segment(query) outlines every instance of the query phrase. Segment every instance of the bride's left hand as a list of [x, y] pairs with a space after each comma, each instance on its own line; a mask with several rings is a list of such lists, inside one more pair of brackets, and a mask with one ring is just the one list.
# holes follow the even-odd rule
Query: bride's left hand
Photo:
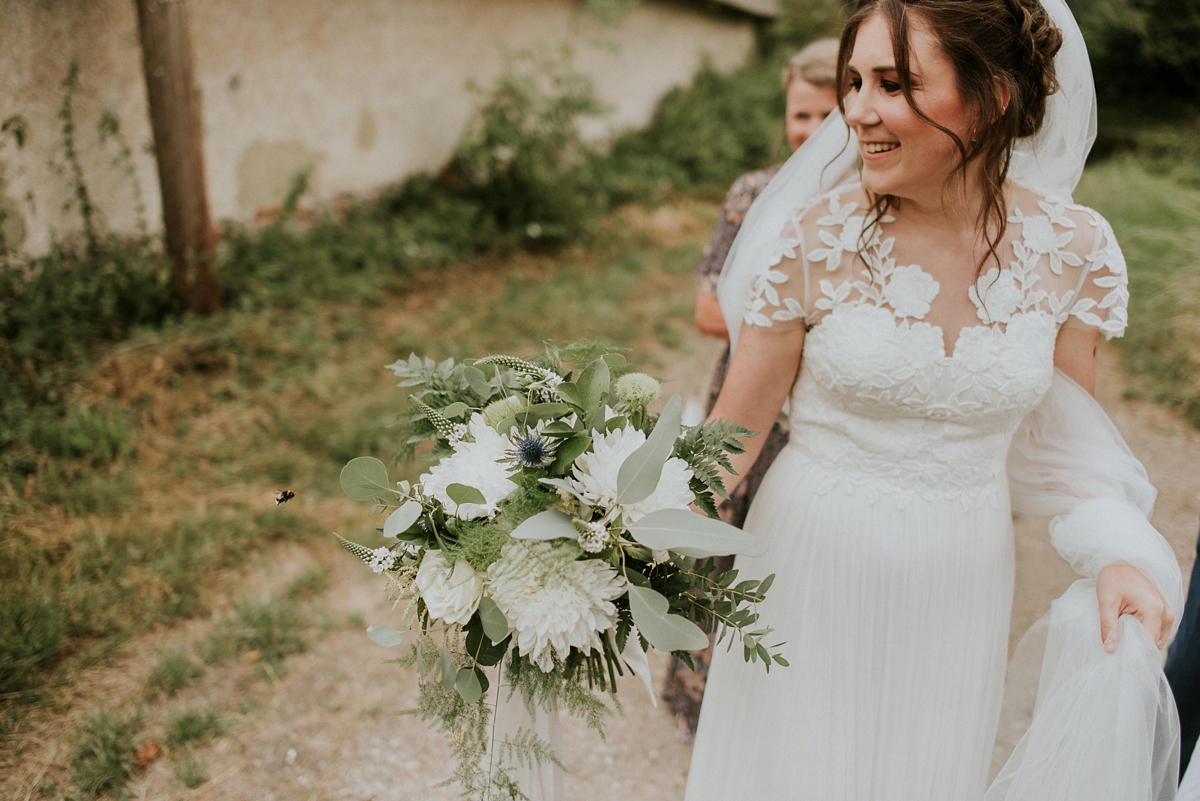
[[1135, 567], [1122, 563], [1115, 563], [1102, 568], [1097, 580], [1097, 588], [1101, 625], [1101, 636], [1106, 652], [1111, 653], [1116, 651], [1119, 638], [1119, 629], [1116, 625], [1121, 615], [1132, 614], [1140, 621], [1160, 649], [1174, 622], [1174, 614], [1157, 588]]

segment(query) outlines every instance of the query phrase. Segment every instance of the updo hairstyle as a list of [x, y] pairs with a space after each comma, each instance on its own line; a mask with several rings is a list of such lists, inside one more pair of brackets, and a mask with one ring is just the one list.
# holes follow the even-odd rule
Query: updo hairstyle
[[[861, 24], [878, 14], [889, 26], [899, 84], [910, 107], [919, 117], [953, 139], [961, 158], [950, 179], [965, 174], [967, 165], [981, 158], [984, 200], [979, 222], [988, 243], [988, 253], [978, 267], [979, 272], [990, 257], [1000, 263], [996, 250], [1006, 228], [1007, 212], [1003, 191], [1015, 140], [1038, 133], [1044, 120], [1048, 97], [1058, 89], [1053, 60], [1062, 45], [1062, 35], [1038, 0], [862, 0], [841, 35], [838, 62], [839, 109], [845, 114], [845, 96], [849, 88], [847, 68]], [[914, 101], [911, 82], [909, 30], [910, 15], [915, 15], [926, 24], [937, 39], [944, 55], [954, 65], [959, 93], [977, 117], [968, 142], [924, 114]], [[896, 199], [890, 196], [872, 197], [876, 219], [896, 204]], [[997, 82], [1008, 88], [1010, 99], [1005, 107]]]

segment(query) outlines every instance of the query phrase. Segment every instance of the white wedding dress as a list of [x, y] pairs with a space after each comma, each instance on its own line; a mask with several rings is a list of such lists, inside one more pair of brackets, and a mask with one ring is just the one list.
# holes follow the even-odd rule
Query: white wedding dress
[[[1062, 325], [1098, 328], [1106, 336], [1121, 335], [1126, 323], [1126, 268], [1111, 230], [1098, 213], [1084, 207], [1051, 201], [1018, 186], [1010, 194], [1008, 227], [999, 262], [967, 292], [949, 294], [921, 267], [922, 255], [889, 235], [890, 217], [876, 223], [861, 258], [857, 255], [866, 205], [862, 186], [852, 182], [795, 211], [785, 228], [775, 263], [755, 280], [743, 319], [752, 326], [807, 326], [799, 377], [790, 398], [791, 439], [765, 478], [744, 526], [767, 547], [761, 558], [738, 557], [737, 567], [746, 578], [777, 577], [761, 612], [791, 667], [770, 670], [744, 662], [740, 647], [718, 648], [712, 663], [689, 775], [686, 801], [979, 801], [984, 798], [1004, 685], [1014, 568], [1009, 476], [1006, 467], [1014, 435], [1052, 386], [1070, 381], [1053, 369], [1054, 340]], [[1111, 784], [1121, 778], [1078, 764], [1079, 777], [1037, 778], [1037, 791], [1018, 789], [1034, 773], [1063, 769], [1029, 764], [1072, 757], [1059, 742], [1090, 726], [1168, 727], [1173, 711], [1163, 698], [1154, 646], [1136, 641], [1145, 631], [1123, 620], [1125, 661], [1103, 654], [1093, 584], [1076, 591], [1075, 621], [1076, 642], [1057, 669], [1047, 661], [1043, 691], [1071, 683], [1085, 663], [1117, 687], [1139, 671], [1126, 717], [1087, 722], [1107, 700], [1088, 695], [1039, 699], [1044, 719], [1017, 751], [1046, 748], [1000, 781], [987, 798], [1088, 799], [1088, 783]], [[1160, 745], [1128, 755], [1138, 793], [1114, 798], [1173, 798], [1173, 788], [1151, 787], [1146, 765], [1163, 759]], [[1088, 576], [1122, 550], [1063, 545], [1072, 534], [1064, 524], [1055, 544]], [[1164, 568], [1142, 567], [1169, 596], [1179, 570], [1150, 533], [1142, 543]], [[1135, 526], [1148, 527], [1135, 504], [1120, 496], [1116, 511], [1087, 507], [1102, 517], [1134, 510]], [[1038, 496], [1039, 466], [1019, 465]], [[1023, 428], [1018, 440], [1041, 436]], [[1064, 384], [1059, 393], [1083, 391]]]

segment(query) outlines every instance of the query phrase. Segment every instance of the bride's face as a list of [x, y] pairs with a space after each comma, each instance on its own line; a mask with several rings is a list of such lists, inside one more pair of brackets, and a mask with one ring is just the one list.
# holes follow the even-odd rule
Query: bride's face
[[[849, 91], [845, 99], [846, 119], [856, 132], [863, 164], [862, 177], [865, 186], [874, 193], [914, 199], [939, 195], [948, 176], [961, 159], [952, 138], [923, 120], [909, 104], [900, 87], [888, 25], [878, 13], [861, 24], [848, 65]], [[956, 133], [965, 144], [970, 140], [974, 117], [958, 90], [954, 66], [944, 55], [936, 37], [918, 13], [909, 16], [909, 60], [913, 100], [926, 116]]]

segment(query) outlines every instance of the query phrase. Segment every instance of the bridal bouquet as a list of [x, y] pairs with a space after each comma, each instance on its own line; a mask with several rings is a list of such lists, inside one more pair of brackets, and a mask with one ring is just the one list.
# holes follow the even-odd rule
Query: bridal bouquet
[[[408, 632], [373, 624], [367, 632], [376, 643], [392, 648], [411, 638], [409, 653], [397, 661], [420, 669], [418, 714], [448, 733], [459, 763], [454, 777], [470, 796], [500, 789], [506, 797], [525, 797], [513, 777], [513, 766], [558, 762], [548, 743], [528, 730], [495, 742], [495, 714], [503, 698], [488, 703], [489, 671], [502, 678], [530, 712], [566, 709], [599, 729], [607, 709], [600, 696], [616, 694], [616, 677], [631, 669], [649, 685], [648, 646], [687, 657], [710, 644], [705, 629], [740, 640], [747, 661], [787, 665], [781, 655], [762, 643], [771, 630], [757, 626], [755, 604], [763, 599], [773, 579], [737, 581], [736, 570], [717, 575], [709, 556], [757, 551], [754, 538], [716, 518], [716, 496], [726, 494], [718, 472], [751, 432], [725, 421], [683, 428], [678, 395], [655, 417], [648, 408], [660, 398], [660, 383], [646, 374], [625, 371], [626, 359], [591, 342], [578, 342], [526, 359], [504, 356], [436, 363], [413, 355], [388, 367], [412, 389], [409, 448], [431, 440], [434, 466], [415, 483], [390, 481], [388, 467], [370, 456], [350, 460], [341, 473], [341, 486], [352, 499], [372, 503], [371, 514], [386, 513], [381, 532], [395, 544], [373, 549], [337, 537], [344, 547], [387, 578], [391, 598], [405, 605]], [[709, 516], [689, 510], [693, 503]]]

